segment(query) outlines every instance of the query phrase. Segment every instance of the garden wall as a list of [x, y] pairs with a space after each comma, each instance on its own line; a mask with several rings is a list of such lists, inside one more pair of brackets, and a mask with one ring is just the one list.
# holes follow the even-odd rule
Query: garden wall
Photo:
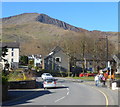
[[3, 101], [7, 100], [8, 96], [8, 84], [3, 84], [2, 87], [2, 101]]
[[9, 89], [32, 89], [36, 88], [36, 80], [26, 80], [24, 81], [10, 81], [9, 84]]

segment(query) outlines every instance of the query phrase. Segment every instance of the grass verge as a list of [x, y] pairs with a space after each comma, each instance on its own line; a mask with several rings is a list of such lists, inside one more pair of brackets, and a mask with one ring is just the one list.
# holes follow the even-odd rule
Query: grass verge
[[80, 79], [86, 81], [94, 81], [94, 77], [71, 77], [69, 78], [76, 79]]

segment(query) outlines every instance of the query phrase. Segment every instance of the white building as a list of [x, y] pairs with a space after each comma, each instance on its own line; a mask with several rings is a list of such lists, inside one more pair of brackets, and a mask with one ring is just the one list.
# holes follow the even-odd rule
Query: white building
[[41, 55], [32, 55], [28, 56], [29, 61], [31, 58], [34, 62], [34, 67], [39, 66], [43, 65], [42, 64], [42, 59]]
[[[18, 68], [19, 62], [19, 43], [13, 42], [11, 43], [1, 43], [0, 46], [1, 48], [7, 46], [8, 51], [6, 56], [3, 58], [6, 59], [9, 64], [9, 67], [12, 68]], [[6, 61], [5, 63], [2, 59], [0, 62], [3, 66], [3, 68], [4, 68]]]

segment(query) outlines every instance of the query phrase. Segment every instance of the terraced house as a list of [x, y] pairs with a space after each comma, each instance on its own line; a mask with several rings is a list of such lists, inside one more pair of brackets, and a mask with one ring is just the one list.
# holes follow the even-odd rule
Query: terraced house
[[8, 51], [6, 56], [3, 58], [7, 60], [5, 61], [1, 59], [0, 62], [2, 65], [4, 69], [6, 63], [9, 63], [9, 68], [14, 68], [12, 69], [18, 68], [19, 64], [19, 51], [20, 51], [19, 47], [19, 43], [14, 42], [10, 43], [0, 43], [0, 48], [7, 46]]

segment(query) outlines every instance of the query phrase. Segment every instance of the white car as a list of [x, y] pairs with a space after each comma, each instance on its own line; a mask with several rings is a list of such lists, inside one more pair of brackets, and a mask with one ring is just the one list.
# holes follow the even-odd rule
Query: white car
[[54, 79], [45, 79], [43, 83], [44, 90], [46, 88], [55, 88], [56, 86], [56, 80]]
[[50, 79], [54, 77], [49, 73], [43, 73], [41, 76], [43, 80], [48, 79]]

